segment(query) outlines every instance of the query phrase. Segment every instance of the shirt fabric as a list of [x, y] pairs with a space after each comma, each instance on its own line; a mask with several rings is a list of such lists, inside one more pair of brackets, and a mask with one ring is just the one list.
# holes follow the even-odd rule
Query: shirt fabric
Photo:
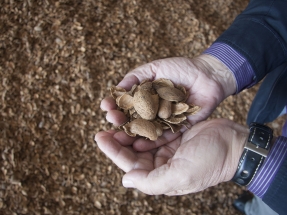
[[[256, 84], [256, 77], [254, 72], [252, 68], [247, 59], [227, 44], [219, 42], [216, 42], [209, 47], [204, 53], [213, 56], [219, 60], [228, 67], [233, 74], [236, 80], [236, 87], [237, 85], [236, 93], [240, 92], [244, 89], [248, 88]], [[283, 127], [282, 136], [277, 138], [265, 161], [260, 169], [254, 178], [248, 186], [249, 190], [262, 199], [268, 189], [274, 178], [277, 172], [287, 155], [287, 120]], [[287, 110], [287, 103], [286, 106], [283, 110], [281, 114], [285, 114]]]
[[[214, 44], [218, 43], [225, 44], [232, 48], [236, 53], [243, 57], [243, 62], [239, 65], [250, 65], [254, 73], [253, 79], [257, 83], [267, 76], [259, 89], [260, 93], [253, 98], [261, 105], [251, 105], [247, 120], [248, 122], [257, 116], [255, 111], [262, 107], [262, 114], [257, 117], [263, 123], [269, 121], [273, 121], [280, 113], [286, 104], [287, 80], [287, 21], [286, 17], [287, 9], [287, 0], [251, 0], [245, 10], [235, 18], [233, 22], [216, 40]], [[277, 163], [274, 159], [267, 158], [262, 168], [270, 162], [274, 161], [279, 168], [267, 189], [263, 196], [262, 200], [271, 208], [279, 214], [286, 214], [287, 208], [286, 200], [287, 190], [287, 160], [285, 156], [282, 162]], [[238, 69], [233, 69], [229, 66], [237, 81], [237, 92], [248, 87], [252, 83], [250, 73], [245, 70], [241, 74], [237, 74]], [[219, 59], [224, 52], [212, 54], [211, 50], [213, 45], [210, 50], [205, 53], [210, 54]], [[260, 172], [252, 183], [257, 183], [259, 177], [264, 173]], [[277, 150], [278, 138], [272, 150]], [[264, 106], [265, 97], [268, 102], [268, 107]], [[246, 82], [239, 77], [244, 74]], [[287, 139], [282, 139], [286, 147]], [[267, 115], [263, 115], [266, 111]], [[228, 59], [223, 58], [229, 62]], [[269, 81], [271, 85], [268, 85]]]

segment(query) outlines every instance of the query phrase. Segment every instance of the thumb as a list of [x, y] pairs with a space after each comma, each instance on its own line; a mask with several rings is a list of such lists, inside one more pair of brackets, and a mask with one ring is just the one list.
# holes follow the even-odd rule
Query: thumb
[[118, 85], [120, 87], [122, 87], [126, 89], [131, 89], [134, 84], [138, 84], [144, 80], [147, 79], [153, 80], [154, 79], [156, 75], [156, 71], [159, 63], [160, 63], [160, 60], [158, 60], [140, 66], [133, 70], [128, 73]]
[[124, 79], [116, 86], [121, 87], [127, 90], [131, 89], [134, 84], [139, 84], [139, 80], [135, 75], [131, 74], [127, 74], [124, 78]]
[[136, 188], [144, 193], [151, 195], [156, 195], [165, 194], [170, 192], [173, 191], [176, 185], [177, 179], [176, 179], [178, 174], [177, 174], [170, 169], [170, 165], [166, 164], [162, 166], [151, 171], [145, 170], [133, 170], [127, 173], [123, 176], [122, 182], [124, 187], [129, 188]]

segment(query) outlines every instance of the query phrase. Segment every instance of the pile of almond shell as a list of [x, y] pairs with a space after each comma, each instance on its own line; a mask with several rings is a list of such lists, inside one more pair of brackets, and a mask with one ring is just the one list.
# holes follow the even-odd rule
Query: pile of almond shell
[[185, 102], [188, 96], [186, 89], [182, 86], [173, 84], [173, 82], [167, 79], [162, 78], [153, 81], [147, 80], [142, 81], [139, 85], [134, 85], [130, 91], [127, 91], [123, 88], [115, 86], [111, 88], [111, 96], [115, 99], [119, 109], [123, 111], [129, 120], [119, 128], [125, 131], [128, 135], [133, 137], [137, 135], [148, 138], [153, 141], [158, 139], [166, 129], [171, 129], [174, 133], [179, 131], [184, 124], [188, 128], [187, 116], [195, 114], [200, 110], [200, 107], [195, 105], [187, 104]]

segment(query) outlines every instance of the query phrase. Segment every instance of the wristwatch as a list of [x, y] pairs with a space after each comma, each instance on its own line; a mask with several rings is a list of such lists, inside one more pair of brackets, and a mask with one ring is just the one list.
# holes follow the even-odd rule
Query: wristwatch
[[249, 129], [250, 131], [249, 136], [245, 144], [243, 153], [242, 153], [237, 170], [232, 180], [234, 182], [242, 186], [247, 186], [251, 182], [263, 163], [265, 158], [269, 152], [270, 146], [273, 136], [273, 130], [265, 125], [253, 122], [251, 122]]

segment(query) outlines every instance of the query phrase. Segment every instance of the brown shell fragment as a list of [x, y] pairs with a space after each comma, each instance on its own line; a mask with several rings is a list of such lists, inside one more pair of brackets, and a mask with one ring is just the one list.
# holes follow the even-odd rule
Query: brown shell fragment
[[189, 109], [189, 105], [185, 103], [179, 102], [181, 103], [173, 103], [171, 107], [171, 110], [172, 114], [177, 115], [181, 114], [185, 112]]
[[154, 141], [155, 140], [159, 137], [158, 136], [156, 130], [156, 126], [151, 122], [147, 120], [141, 119], [136, 119], [129, 123], [128, 123], [125, 125], [123, 127], [125, 131], [128, 135], [133, 136], [139, 135], [147, 138]]
[[193, 115], [199, 112], [201, 108], [200, 106], [193, 105], [189, 105], [190, 107], [189, 108], [184, 114], [187, 116]]
[[165, 123], [162, 127], [164, 131], [165, 130], [170, 129], [170, 126], [166, 124]]
[[172, 110], [172, 103], [169, 101], [162, 99], [160, 99], [159, 102], [158, 116], [161, 118], [166, 119], [164, 118], [169, 118], [171, 116]]
[[186, 93], [187, 92], [185, 87], [181, 85], [175, 85], [175, 88], [180, 89], [178, 90], [182, 91], [185, 95]]
[[189, 91], [186, 91], [185, 98], [182, 102], [186, 102], [189, 97], [190, 94]]
[[129, 110], [129, 109], [133, 108], [133, 97], [126, 93], [120, 96], [116, 99], [116, 104], [121, 108], [125, 110]]
[[150, 93], [154, 94], [155, 91], [154, 90], [152, 87], [152, 82], [147, 80], [145, 82], [140, 84], [139, 87], [140, 85], [140, 89], [149, 91]]
[[155, 125], [157, 136], [160, 137], [161, 136], [163, 132], [163, 128], [161, 124], [162, 123], [156, 122], [158, 121], [153, 121], [154, 126]]
[[144, 119], [148, 120], [152, 120], [156, 117], [158, 109], [159, 104], [159, 100], [158, 95], [153, 95], [148, 92], [149, 91], [139, 89], [134, 95], [134, 107], [137, 113]]
[[131, 114], [132, 119], [138, 119], [142, 118], [139, 114], [135, 112], [136, 113]]
[[134, 84], [136, 85], [133, 85], [133, 86], [129, 92], [128, 92], [132, 97], [136, 91], [136, 90], [138, 86], [139, 85]]
[[168, 122], [164, 122], [165, 125], [166, 123], [166, 127], [167, 125], [169, 129], [170, 128], [174, 134], [175, 133], [177, 132], [181, 129], [182, 125], [180, 124], [172, 124]]
[[163, 130], [170, 129], [170, 126], [167, 125], [167, 121], [166, 123], [163, 119], [158, 118], [157, 117], [155, 121], [160, 124]]
[[129, 117], [130, 116], [129, 111], [130, 110], [123, 110], [124, 114]]
[[156, 80], [154, 80], [152, 84], [154, 89], [157, 90], [162, 87], [169, 87], [173, 88], [174, 86], [174, 85], [170, 80], [162, 78]]
[[183, 86], [181, 85], [175, 85], [175, 89], [176, 88], [183, 92], [185, 96], [185, 98], [181, 101], [186, 101], [189, 95], [189, 92], [185, 90], [187, 89]]
[[163, 120], [172, 124], [178, 124], [182, 122], [188, 118], [183, 114], [179, 114], [181, 115], [177, 115], [169, 117], [168, 119], [165, 119]]
[[124, 125], [123, 127], [122, 125], [123, 130], [127, 133], [126, 134], [132, 137], [135, 137], [136, 135], [136, 134], [131, 132], [129, 127], [126, 126], [128, 125]]
[[157, 92], [161, 98], [166, 100], [171, 101], [179, 102], [185, 99], [185, 94], [180, 90], [176, 88], [166, 87], [162, 87], [158, 89], [157, 88]]
[[151, 82], [150, 79], [143, 79], [145, 80], [141, 81], [140, 86], [141, 86], [147, 83], [147, 82]]
[[121, 130], [124, 130], [123, 127], [125, 125], [129, 122], [128, 120], [124, 122], [117, 127]]
[[137, 112], [136, 111], [134, 108], [130, 108], [132, 109], [129, 109], [129, 114], [131, 115]]
[[121, 96], [126, 93], [126, 90], [123, 88], [115, 86], [111, 87], [110, 91], [113, 98], [116, 99], [117, 99], [117, 97]]

